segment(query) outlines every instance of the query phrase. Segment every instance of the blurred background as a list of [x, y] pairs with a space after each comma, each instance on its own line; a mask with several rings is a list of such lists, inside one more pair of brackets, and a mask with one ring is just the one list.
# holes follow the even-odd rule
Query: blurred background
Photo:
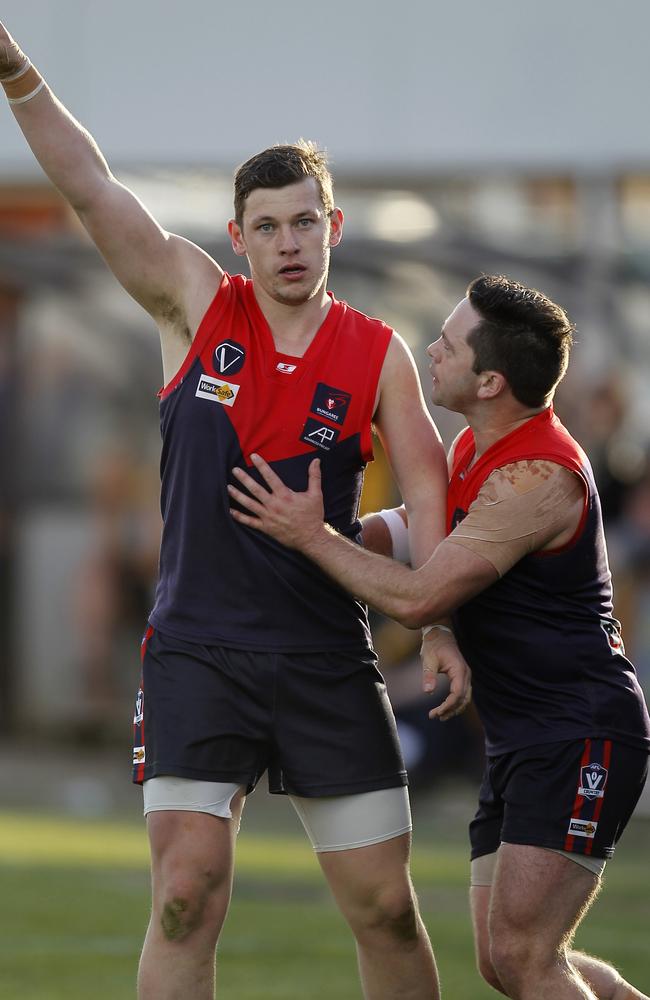
[[[329, 149], [337, 199], [347, 218], [344, 242], [333, 254], [330, 286], [339, 297], [396, 327], [414, 349], [428, 397], [425, 349], [473, 276], [498, 271], [542, 289], [566, 308], [579, 329], [569, 372], [555, 408], [591, 456], [603, 501], [617, 601], [626, 647], [650, 696], [650, 135], [642, 111], [650, 83], [647, 55], [650, 9], [645, 0], [629, 0], [623, 7], [576, 0], [547, 0], [543, 6], [511, 2], [410, 0], [398, 6], [365, 0], [237, 5], [114, 0], [110, 5], [4, 0], [0, 16], [66, 105], [93, 133], [118, 177], [138, 194], [162, 225], [197, 242], [229, 270], [242, 269], [226, 238], [234, 167], [263, 146], [304, 136]], [[153, 322], [119, 288], [71, 212], [37, 167], [6, 105], [0, 101], [0, 751], [3, 763], [0, 790], [5, 807], [50, 809], [77, 816], [138, 815], [140, 797], [129, 786], [131, 704], [139, 672], [138, 646], [151, 601], [159, 543], [157, 391], [163, 378]], [[377, 618], [374, 629], [422, 813], [444, 800], [452, 817], [464, 812], [481, 768], [481, 735], [473, 712], [444, 726], [427, 724], [412, 633]], [[398, 502], [380, 448], [366, 478], [366, 510]], [[454, 414], [434, 412], [447, 445], [461, 425]]]

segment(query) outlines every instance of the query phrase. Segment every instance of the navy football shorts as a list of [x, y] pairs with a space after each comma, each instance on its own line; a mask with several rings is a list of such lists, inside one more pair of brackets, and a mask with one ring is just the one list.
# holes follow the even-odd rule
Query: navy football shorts
[[542, 847], [600, 858], [610, 858], [643, 790], [648, 768], [648, 751], [608, 740], [594, 738], [532, 746], [494, 757], [488, 757], [479, 796], [479, 808], [470, 826], [471, 855], [472, 859], [496, 852], [502, 842]]
[[133, 778], [137, 784], [161, 774], [202, 780], [236, 782], [251, 791], [267, 769], [270, 792], [313, 797], [351, 794], [406, 785], [407, 781], [392, 710], [374, 652], [260, 653], [191, 643], [148, 628], [142, 645], [142, 678], [135, 705], [134, 723]]

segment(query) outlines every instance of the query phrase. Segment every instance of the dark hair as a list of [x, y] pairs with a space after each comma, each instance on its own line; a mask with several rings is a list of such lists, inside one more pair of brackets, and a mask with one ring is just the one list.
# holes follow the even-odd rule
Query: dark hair
[[538, 407], [545, 405], [552, 397], [553, 391], [566, 372], [573, 339], [574, 326], [562, 308], [536, 289], [529, 288], [502, 275], [492, 276], [483, 275], [470, 283], [467, 289], [467, 296], [471, 305], [482, 318], [468, 336], [467, 341], [475, 355], [473, 370], [476, 374], [489, 370], [497, 371], [504, 375], [516, 399], [525, 406]]
[[326, 215], [330, 215], [334, 208], [333, 185], [332, 177], [328, 168], [326, 151], [318, 149], [317, 144], [300, 138], [296, 144], [275, 145], [258, 153], [237, 168], [234, 181], [234, 199], [235, 221], [241, 226], [247, 197], [254, 190], [260, 188], [280, 188], [312, 177], [317, 181], [321, 198]]

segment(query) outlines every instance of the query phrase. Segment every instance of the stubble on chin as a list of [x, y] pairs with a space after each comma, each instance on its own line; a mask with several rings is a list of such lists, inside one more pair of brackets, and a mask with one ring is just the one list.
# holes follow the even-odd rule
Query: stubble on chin
[[298, 287], [294, 286], [287, 288], [279, 284], [274, 284], [272, 290], [273, 298], [279, 303], [291, 306], [300, 306], [308, 302], [318, 294], [323, 284], [323, 280], [308, 286]]

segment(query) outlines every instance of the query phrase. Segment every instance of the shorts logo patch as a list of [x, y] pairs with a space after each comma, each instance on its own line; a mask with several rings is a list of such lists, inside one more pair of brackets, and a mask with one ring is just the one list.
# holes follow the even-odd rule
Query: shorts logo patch
[[615, 655], [619, 653], [625, 655], [625, 649], [622, 637], [620, 633], [618, 622], [611, 619], [600, 619], [600, 626], [606, 636], [611, 653]]
[[315, 447], [328, 451], [335, 445], [340, 434], [339, 430], [330, 427], [312, 418], [308, 418], [305, 424], [301, 435], [300, 440]]
[[603, 798], [608, 775], [608, 770], [598, 763], [593, 763], [581, 768], [580, 783], [578, 790], [578, 794], [588, 799]]
[[142, 722], [143, 718], [143, 692], [141, 688], [137, 695], [135, 705], [135, 710], [133, 722], [134, 725], [138, 725]]
[[145, 746], [133, 747], [133, 764], [141, 764], [145, 762]]
[[575, 818], [571, 818], [568, 830], [569, 835], [593, 839], [595, 835], [598, 823], [593, 822], [589, 820], [583, 820]]
[[244, 364], [245, 358], [245, 352], [243, 347], [235, 341], [227, 340], [222, 342], [215, 348], [214, 355], [214, 362], [216, 370], [221, 374], [230, 377], [240, 371]]
[[311, 406], [310, 411], [333, 422], [343, 424], [351, 399], [351, 394], [329, 386], [323, 383], [318, 383], [316, 389]]
[[233, 406], [240, 388], [238, 384], [231, 384], [225, 381], [220, 380], [207, 375], [201, 375], [198, 384], [195, 395], [198, 397], [221, 403], [228, 406]]

